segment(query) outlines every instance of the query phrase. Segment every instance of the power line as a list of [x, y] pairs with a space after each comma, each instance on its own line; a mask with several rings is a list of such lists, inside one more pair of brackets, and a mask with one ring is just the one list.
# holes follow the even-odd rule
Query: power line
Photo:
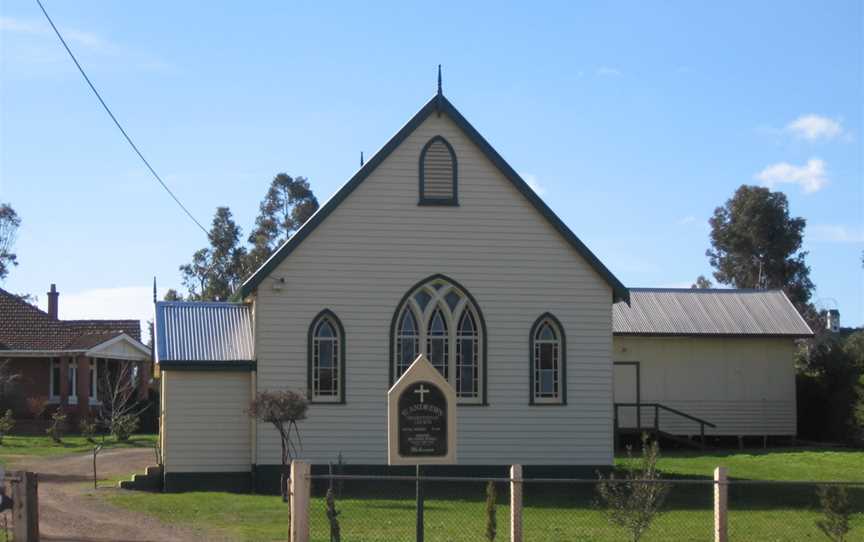
[[65, 49], [81, 74], [105, 110], [126, 140], [145, 165], [162, 187], [193, 222], [209, 237], [208, 231], [191, 213], [182, 203], [161, 178], [143, 155], [114, 115], [93, 84], [85, 72], [45, 9], [40, 0], [35, 0]]

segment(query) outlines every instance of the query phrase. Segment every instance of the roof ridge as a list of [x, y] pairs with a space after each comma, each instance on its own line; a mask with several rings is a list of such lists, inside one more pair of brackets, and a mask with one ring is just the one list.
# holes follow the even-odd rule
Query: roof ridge
[[711, 293], [783, 293], [782, 289], [735, 288], [692, 288], [658, 287], [629, 287], [630, 292], [676, 292]]

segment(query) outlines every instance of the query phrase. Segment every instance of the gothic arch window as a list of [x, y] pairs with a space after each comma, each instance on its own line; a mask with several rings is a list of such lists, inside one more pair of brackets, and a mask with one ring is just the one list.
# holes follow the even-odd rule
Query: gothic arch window
[[566, 404], [566, 344], [563, 328], [558, 320], [550, 312], [542, 315], [537, 319], [532, 327], [529, 341], [530, 363], [530, 404]]
[[308, 349], [308, 379], [309, 397], [312, 402], [345, 403], [345, 334], [341, 322], [333, 312], [325, 309], [316, 316], [309, 328]]
[[420, 335], [418, 330], [415, 316], [412, 308], [406, 306], [403, 310], [397, 327], [396, 346], [396, 372], [399, 376], [407, 369], [420, 353], [419, 342]]
[[486, 404], [486, 337], [485, 324], [478, 306], [472, 296], [456, 282], [441, 275], [436, 275], [419, 283], [405, 295], [396, 310], [391, 327], [391, 384], [403, 373], [419, 354], [425, 354], [432, 364], [454, 387], [460, 404]]
[[438, 135], [430, 139], [424, 146], [420, 154], [419, 167], [419, 205], [458, 205], [457, 162], [455, 153], [452, 146], [442, 136]]

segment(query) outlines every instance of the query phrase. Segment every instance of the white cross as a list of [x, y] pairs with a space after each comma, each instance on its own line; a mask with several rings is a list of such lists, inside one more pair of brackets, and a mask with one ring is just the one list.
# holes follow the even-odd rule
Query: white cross
[[424, 403], [424, 395], [427, 393], [431, 393], [431, 390], [427, 389], [421, 384], [419, 388], [414, 391], [415, 394], [420, 394], [420, 403]]

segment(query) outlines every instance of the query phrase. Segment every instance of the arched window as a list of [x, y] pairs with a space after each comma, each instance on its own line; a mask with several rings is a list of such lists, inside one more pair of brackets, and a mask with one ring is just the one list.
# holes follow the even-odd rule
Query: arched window
[[454, 388], [461, 404], [485, 404], [485, 326], [481, 313], [474, 300], [466, 290], [453, 281], [440, 275], [436, 275], [418, 284], [404, 296], [394, 315], [392, 326], [391, 355], [391, 384], [406, 370], [419, 354], [423, 353]]
[[479, 370], [480, 366], [479, 359], [479, 335], [473, 314], [470, 309], [466, 307], [462, 314], [457, 331], [456, 346], [456, 391], [457, 397], [475, 397], [479, 392], [478, 386], [480, 379]]
[[402, 310], [402, 315], [399, 321], [396, 340], [396, 363], [397, 374], [401, 375], [406, 370], [419, 354], [419, 334], [415, 318], [412, 309], [407, 306]]
[[564, 404], [566, 400], [566, 345], [563, 329], [560, 323], [553, 315], [546, 313], [536, 320], [531, 330], [530, 341], [531, 368], [530, 373], [530, 403], [535, 404]]
[[447, 379], [449, 371], [448, 356], [448, 330], [441, 309], [437, 308], [433, 313], [429, 323], [427, 334], [427, 346], [426, 350], [427, 356], [434, 367]]
[[432, 138], [425, 144], [420, 154], [419, 169], [419, 205], [458, 205], [457, 164], [455, 152], [449, 142], [439, 135]]
[[312, 322], [309, 332], [309, 354], [308, 383], [310, 400], [314, 402], [321, 402], [344, 403], [345, 399], [344, 381], [345, 357], [344, 331], [340, 321], [333, 312], [324, 309]]

